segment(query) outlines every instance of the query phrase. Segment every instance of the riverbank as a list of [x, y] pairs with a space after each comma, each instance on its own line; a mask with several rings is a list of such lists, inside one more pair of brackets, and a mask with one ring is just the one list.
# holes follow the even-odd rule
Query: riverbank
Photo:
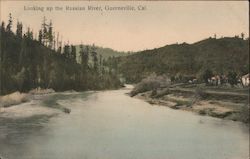
[[41, 105], [39, 105], [33, 101], [29, 102], [16, 105], [14, 105], [10, 107], [4, 107], [0, 108], [0, 117], [3, 118], [19, 119], [22, 118], [29, 118], [34, 116], [38, 116], [42, 115], [51, 116], [55, 115], [61, 112], [60, 110], [55, 109], [47, 107], [45, 107]]
[[44, 95], [54, 93], [56, 92], [52, 89], [43, 89], [39, 87], [31, 90], [27, 93], [21, 93], [18, 91], [2, 96], [0, 96], [0, 108], [3, 107], [9, 107], [13, 105], [16, 105], [30, 101], [33, 97], [35, 95]]
[[42, 106], [38, 101], [37, 103], [37, 99], [41, 99], [45, 98], [49, 95], [53, 94], [55, 91], [51, 89], [45, 89], [37, 88], [30, 91], [28, 92], [30, 93], [25, 93], [15, 92], [4, 96], [0, 96], [0, 117], [3, 118], [10, 118], [14, 119], [21, 118], [28, 118], [33, 116], [46, 115], [51, 116], [60, 113], [60, 111], [61, 110], [48, 107], [46, 107]]
[[195, 86], [187, 88], [181, 87], [176, 87], [160, 88], [149, 91], [139, 93], [134, 97], [144, 100], [153, 105], [160, 105], [169, 107], [173, 109], [177, 109], [194, 112], [201, 115], [205, 115], [228, 120], [238, 121], [249, 124], [249, 110], [248, 91], [244, 90], [228, 90], [230, 89], [225, 90], [213, 88], [205, 87], [200, 88]]
[[71, 108], [69, 107], [62, 106], [60, 103], [54, 102], [57, 98], [58, 94], [67, 95], [68, 95], [72, 94], [73, 96], [78, 94], [80, 93], [73, 90], [69, 90], [62, 92], [56, 92], [52, 89], [47, 89], [38, 88], [30, 90], [28, 93], [24, 93], [16, 92], [6, 95], [2, 96], [0, 96], [0, 118], [28, 118], [33, 116], [42, 115], [51, 116], [55, 115], [59, 113], [64, 113], [68, 114], [71, 113]]

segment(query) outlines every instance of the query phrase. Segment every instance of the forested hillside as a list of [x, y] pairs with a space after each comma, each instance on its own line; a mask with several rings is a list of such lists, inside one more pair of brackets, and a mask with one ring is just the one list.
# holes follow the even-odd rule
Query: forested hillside
[[[86, 48], [82, 46], [80, 50], [81, 59], [81, 63], [76, 63], [76, 50], [75, 46], [66, 45], [64, 46], [60, 45], [56, 46], [52, 23], [46, 24], [46, 20], [42, 21], [42, 26], [37, 40], [33, 35], [34, 34], [29, 27], [26, 31], [23, 30], [23, 26], [21, 22], [17, 22], [17, 28], [14, 32], [12, 25], [13, 25], [11, 14], [7, 24], [5, 27], [5, 22], [2, 22], [0, 40], [1, 44], [0, 61], [0, 73], [1, 77], [0, 84], [0, 94], [6, 94], [15, 91], [25, 92], [37, 87], [46, 88], [52, 88], [58, 91], [68, 90], [72, 89], [76, 90], [99, 89], [103, 89], [116, 88], [120, 87], [120, 82], [115, 72], [104, 67], [102, 60], [98, 58], [97, 51], [93, 48]], [[93, 65], [89, 65], [89, 60], [93, 61]]]
[[[129, 55], [129, 53], [127, 52], [123, 52], [114, 50], [110, 48], [105, 48], [98, 46], [94, 46], [96, 50], [97, 54], [98, 57], [103, 59], [105, 60], [109, 58], [123, 56]], [[76, 45], [76, 51], [77, 61], [79, 62], [81, 61], [80, 50], [80, 45]], [[88, 45], [83, 45], [83, 47], [88, 47]], [[92, 63], [91, 60], [90, 62]]]
[[214, 38], [210, 38], [191, 44], [186, 43], [169, 45], [159, 48], [151, 50], [147, 50], [136, 53], [129, 56], [115, 58], [113, 61], [109, 61], [110, 65], [117, 65], [119, 71], [125, 78], [127, 82], [134, 83], [138, 82], [142, 79], [148, 76], [153, 73], [160, 74], [164, 74], [168, 75], [173, 79], [188, 78], [190, 77], [201, 78], [205, 72], [210, 72], [215, 75], [226, 75], [231, 72], [235, 73], [239, 76], [245, 74], [249, 72], [249, 39], [245, 40], [244, 37], [239, 38], [238, 36], [234, 37], [227, 37], [218, 39]]

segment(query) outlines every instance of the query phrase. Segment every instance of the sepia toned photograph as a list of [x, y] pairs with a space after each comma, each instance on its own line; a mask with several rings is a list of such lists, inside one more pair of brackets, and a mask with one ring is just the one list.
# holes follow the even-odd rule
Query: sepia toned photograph
[[250, 159], [249, 152], [249, 119], [250, 113], [249, 106], [249, 1], [131, 1], [112, 1], [102, 0], [96, 1], [74, 0], [0, 0], [0, 159]]

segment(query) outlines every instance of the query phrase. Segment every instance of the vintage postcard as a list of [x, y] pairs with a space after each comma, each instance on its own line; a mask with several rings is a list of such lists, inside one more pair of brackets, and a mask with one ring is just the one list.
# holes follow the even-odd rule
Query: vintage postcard
[[249, 159], [249, 1], [117, 1], [21, 0], [0, 0], [0, 155], [0, 159]]

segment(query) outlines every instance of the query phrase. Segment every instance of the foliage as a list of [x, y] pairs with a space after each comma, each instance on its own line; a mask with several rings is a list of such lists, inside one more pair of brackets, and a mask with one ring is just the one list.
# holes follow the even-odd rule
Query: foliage
[[[94, 60], [96, 64], [92, 67], [87, 65], [89, 59], [86, 53], [83, 58], [85, 62], [79, 64], [76, 61], [76, 47], [72, 45], [59, 46], [56, 50], [54, 37], [52, 35], [53, 31], [52, 26], [52, 22], [48, 25], [43, 22], [42, 28], [39, 32], [39, 40], [33, 39], [33, 33], [30, 28], [23, 34], [22, 23], [18, 21], [16, 33], [15, 35], [11, 30], [12, 26], [12, 18], [10, 14], [10, 19], [6, 29], [3, 21], [0, 30], [1, 28], [1, 33], [0, 72], [1, 70], [0, 94], [5, 94], [16, 91], [25, 92], [38, 87], [45, 88], [52, 88], [57, 91], [69, 90], [73, 89], [78, 91], [90, 89], [104, 89], [117, 88], [121, 86], [119, 78], [115, 72], [105, 71], [104, 66], [102, 65], [98, 65], [98, 58], [96, 55]], [[104, 70], [101, 74], [99, 70]]]
[[236, 86], [238, 82], [237, 77], [237, 73], [233, 71], [230, 71], [228, 74], [228, 80], [229, 84], [233, 87], [235, 84]]
[[170, 79], [166, 76], [165, 75], [161, 76], [157, 76], [156, 74], [153, 74], [148, 77], [144, 79], [134, 87], [134, 88], [131, 92], [131, 96], [135, 96], [136, 94], [152, 90], [154, 90], [160, 87], [165, 87], [169, 85], [170, 85]]
[[207, 84], [210, 82], [207, 80], [211, 79], [211, 78], [213, 75], [212, 71], [208, 69], [206, 69], [202, 77], [206, 84]]
[[[229, 71], [234, 70], [237, 74], [241, 75], [245, 74], [249, 72], [249, 39], [244, 40], [244, 39], [236, 37], [226, 37], [219, 39], [210, 38], [191, 44], [185, 44], [187, 43], [168, 45], [160, 48], [138, 52], [127, 56], [118, 57], [109, 63], [113, 62], [117, 64], [117, 69], [124, 77], [128, 83], [137, 83], [154, 72], [158, 75], [164, 74], [168, 74], [174, 80], [176, 76], [185, 77], [201, 77], [202, 79], [202, 74], [206, 74], [205, 82], [211, 76], [211, 72], [216, 75], [226, 75]], [[207, 73], [207, 70], [212, 71]]]

